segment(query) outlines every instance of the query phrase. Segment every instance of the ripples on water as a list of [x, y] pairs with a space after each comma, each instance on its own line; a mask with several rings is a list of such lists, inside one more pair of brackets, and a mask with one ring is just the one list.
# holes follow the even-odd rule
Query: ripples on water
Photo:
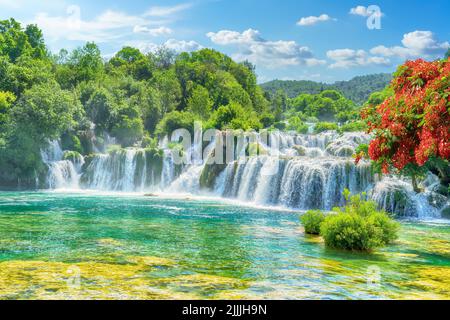
[[[394, 245], [370, 255], [344, 252], [326, 249], [319, 238], [304, 235], [296, 212], [237, 206], [229, 202], [182, 197], [175, 199], [148, 198], [136, 195], [44, 193], [0, 193], [0, 298], [36, 298], [187, 299], [216, 299], [225, 298], [260, 299], [303, 299], [450, 298], [450, 227], [437, 221], [431, 223], [403, 222], [400, 240]], [[368, 280], [374, 277], [373, 270], [379, 271], [379, 276], [375, 276], [376, 284], [368, 285]], [[79, 287], [73, 285], [74, 275], [80, 273]]]

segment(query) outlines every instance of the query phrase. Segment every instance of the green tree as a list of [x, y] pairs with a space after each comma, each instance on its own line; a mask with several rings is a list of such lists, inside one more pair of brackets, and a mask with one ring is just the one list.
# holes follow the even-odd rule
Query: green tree
[[47, 55], [47, 49], [44, 40], [43, 34], [41, 30], [35, 24], [31, 24], [26, 26], [25, 33], [28, 37], [28, 41], [31, 46], [33, 50], [32, 56], [35, 58], [41, 59], [46, 57]]
[[200, 118], [204, 120], [209, 118], [211, 114], [213, 103], [209, 96], [208, 90], [198, 84], [192, 91], [191, 97], [188, 100], [188, 106], [187, 110]]
[[23, 94], [12, 111], [12, 116], [13, 120], [18, 127], [26, 133], [40, 141], [47, 139], [53, 139], [57, 138], [65, 131], [76, 124], [75, 120], [81, 113], [81, 106], [75, 95], [67, 91], [61, 89], [57, 82], [53, 82], [44, 83], [34, 86]]
[[9, 122], [9, 116], [10, 108], [13, 102], [15, 101], [16, 97], [10, 92], [6, 92], [0, 91], [0, 135], [4, 129], [4, 125]]
[[8, 20], [4, 20], [0, 21], [0, 56], [7, 56], [11, 62], [15, 62], [19, 57], [26, 55], [31, 55], [33, 50], [28, 40], [28, 36], [23, 30], [19, 22], [18, 22], [12, 18]]
[[193, 127], [195, 119], [191, 113], [187, 112], [174, 111], [165, 115], [164, 117], [158, 125], [156, 129], [156, 134], [161, 137], [172, 134], [175, 130], [182, 129], [186, 129], [193, 133]]
[[99, 87], [100, 88], [95, 88], [85, 105], [86, 114], [91, 121], [96, 124], [99, 129], [107, 130], [110, 125], [112, 115], [118, 108], [115, 100], [112, 94], [105, 88]]
[[173, 69], [172, 69], [155, 74], [155, 87], [159, 90], [161, 102], [162, 114], [165, 114], [176, 110], [180, 103], [182, 97], [182, 93], [180, 84]]
[[72, 71], [74, 75], [73, 78], [76, 83], [83, 81], [86, 81], [98, 79], [103, 73], [104, 69], [104, 65], [100, 50], [96, 44], [89, 41], [85, 46], [75, 49], [70, 56], [68, 63], [71, 67]]
[[135, 79], [140, 80], [149, 80], [152, 76], [155, 67], [154, 62], [144, 55], [137, 49], [130, 47], [125, 47], [117, 53], [109, 62], [110, 65], [121, 70], [127, 74], [132, 75]]

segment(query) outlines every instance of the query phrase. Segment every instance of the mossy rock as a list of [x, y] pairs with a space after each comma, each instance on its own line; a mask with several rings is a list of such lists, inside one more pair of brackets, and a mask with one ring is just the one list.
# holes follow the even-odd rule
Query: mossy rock
[[431, 191], [427, 197], [429, 204], [438, 209], [440, 209], [444, 207], [447, 203], [448, 202], [448, 198], [438, 193], [432, 192]]
[[268, 153], [266, 149], [260, 144], [256, 142], [249, 144], [246, 149], [246, 154], [249, 156], [263, 155], [267, 155]]
[[450, 206], [448, 206], [444, 208], [441, 212], [441, 214], [442, 218], [449, 219], [450, 219]]
[[294, 147], [293, 145], [293, 149], [297, 152], [298, 156], [306, 156], [306, 148], [302, 146], [298, 145], [295, 145]]
[[220, 174], [228, 166], [225, 164], [210, 164], [212, 165], [207, 164], [204, 168], [200, 177], [200, 187], [204, 189], [208, 189], [211, 190], [214, 188], [215, 182], [217, 178]]
[[79, 152], [75, 151], [66, 151], [63, 156], [63, 160], [67, 160], [72, 162], [74, 163], [80, 159], [82, 158], [82, 156]]

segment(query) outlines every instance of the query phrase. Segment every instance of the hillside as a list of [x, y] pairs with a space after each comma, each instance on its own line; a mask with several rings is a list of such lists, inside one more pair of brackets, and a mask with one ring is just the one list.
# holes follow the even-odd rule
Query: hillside
[[274, 93], [279, 90], [285, 91], [289, 98], [294, 98], [303, 93], [312, 94], [317, 94], [325, 90], [332, 89], [340, 91], [344, 96], [358, 104], [364, 103], [369, 97], [371, 93], [384, 89], [389, 83], [392, 78], [392, 74], [375, 74], [371, 75], [359, 76], [347, 81], [339, 81], [331, 84], [302, 80], [298, 81], [292, 80], [287, 81], [275, 80], [262, 84], [261, 87], [266, 91], [270, 93]]

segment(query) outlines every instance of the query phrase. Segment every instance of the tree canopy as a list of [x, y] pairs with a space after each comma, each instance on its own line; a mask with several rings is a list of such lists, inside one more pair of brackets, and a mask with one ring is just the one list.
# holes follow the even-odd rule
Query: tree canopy
[[[268, 126], [272, 125], [269, 115], [273, 112], [271, 104], [257, 83], [254, 66], [247, 62], [238, 63], [222, 53], [210, 49], [178, 54], [162, 46], [154, 52], [144, 53], [133, 47], [124, 47], [108, 60], [104, 59], [97, 45], [90, 42], [72, 51], [62, 50], [57, 54], [50, 54], [45, 44], [42, 32], [36, 25], [23, 26], [13, 19], [0, 21], [0, 166], [9, 169], [0, 173], [0, 183], [16, 183], [19, 179], [24, 183], [34, 180], [42, 167], [40, 152], [50, 140], [64, 137], [65, 146], [76, 146], [78, 152], [88, 154], [93, 151], [89, 140], [92, 135], [102, 136], [108, 134], [124, 147], [146, 145], [146, 141], [169, 134], [171, 130], [182, 128], [192, 129], [194, 121], [201, 120], [208, 126], [217, 126], [221, 128], [235, 128], [256, 129], [262, 127], [262, 122]], [[24, 157], [12, 158], [19, 153]]]
[[391, 93], [380, 103], [379, 97], [373, 97], [375, 104], [369, 104], [363, 111], [362, 115], [375, 138], [370, 144], [368, 151], [370, 158], [378, 164], [384, 173], [389, 173], [392, 167], [400, 172], [415, 175], [425, 166], [437, 168], [441, 178], [449, 180], [448, 172], [450, 156], [450, 59], [428, 62], [421, 59], [414, 61], [408, 61], [398, 69], [390, 87]]

